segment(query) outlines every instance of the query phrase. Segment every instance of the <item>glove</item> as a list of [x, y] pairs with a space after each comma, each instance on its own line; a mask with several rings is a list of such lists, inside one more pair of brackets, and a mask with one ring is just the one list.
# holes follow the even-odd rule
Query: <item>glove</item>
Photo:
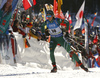
[[40, 39], [37, 39], [37, 41], [40, 41]]
[[42, 35], [42, 40], [45, 40], [46, 42], [47, 39], [45, 34]]
[[68, 31], [67, 33], [66, 31], [65, 38], [69, 37]]

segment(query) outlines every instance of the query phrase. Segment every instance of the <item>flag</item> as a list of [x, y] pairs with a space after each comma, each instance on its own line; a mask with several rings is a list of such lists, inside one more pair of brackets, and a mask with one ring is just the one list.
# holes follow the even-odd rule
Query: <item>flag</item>
[[58, 0], [58, 14], [60, 14], [61, 8], [62, 3], [63, 4], [62, 0]]
[[[12, 9], [9, 13], [9, 14], [6, 13], [4, 17], [1, 17], [0, 26], [0, 34], [5, 34], [7, 31], [9, 26], [10, 20], [12, 16], [13, 12], [17, 4], [18, 0], [8, 0], [10, 1], [3, 0], [3, 2], [2, 0], [3, 4], [1, 7], [2, 8], [6, 2], [11, 4], [12, 5]], [[2, 13], [4, 13], [0, 8], [0, 15], [3, 16], [4, 14]], [[15, 6], [13, 6], [14, 4]], [[2, 3], [1, 3], [1, 4], [2, 4]]]
[[83, 15], [85, 3], [85, 0], [84, 1], [77, 14], [76, 17], [77, 20], [73, 30], [74, 30], [81, 27]]
[[7, 1], [8, 0], [6, 0], [2, 0], [0, 7], [0, 10], [3, 6]]
[[12, 11], [14, 12], [16, 5], [17, 7], [18, 0], [13, 0], [12, 5]]
[[72, 23], [71, 16], [69, 13], [69, 19], [68, 17], [69, 20], [70, 25]]
[[85, 32], [85, 26], [82, 30], [82, 34], [86, 33]]
[[33, 5], [36, 5], [36, 0], [33, 0]]
[[65, 15], [65, 20], [67, 20], [68, 22], [69, 12], [68, 10]]
[[43, 8], [44, 20], [45, 22], [46, 20], [46, 13], [45, 8]]
[[93, 43], [97, 43], [98, 41], [98, 35], [96, 30], [96, 34], [94, 38]]
[[52, 10], [53, 12], [53, 5], [51, 3], [50, 5], [46, 4], [45, 5], [47, 12], [48, 10]]
[[54, 5], [53, 9], [55, 15], [56, 13], [58, 4], [57, 4], [56, 0], [54, 0], [54, 4], [53, 7]]
[[65, 19], [64, 15], [63, 14], [61, 9], [60, 14], [58, 14], [58, 2], [57, 4], [56, 0], [54, 0], [54, 5], [53, 9], [55, 17], [58, 18]]
[[82, 34], [85, 34], [85, 23], [83, 19], [82, 23], [82, 27], [81, 25], [82, 32], [81, 30]]
[[50, 10], [54, 11], [53, 10], [53, 6], [54, 5], [50, 4]]
[[32, 6], [29, 0], [22, 0], [23, 6], [26, 11], [28, 9]]
[[71, 16], [69, 13], [69, 11], [67, 11], [65, 15], [65, 19], [70, 22], [68, 23], [71, 24], [72, 23]]
[[91, 24], [92, 27], [93, 25], [97, 15], [97, 13], [95, 13], [94, 16], [93, 20]]
[[93, 41], [93, 43], [97, 43], [98, 42], [97, 35], [96, 35]]

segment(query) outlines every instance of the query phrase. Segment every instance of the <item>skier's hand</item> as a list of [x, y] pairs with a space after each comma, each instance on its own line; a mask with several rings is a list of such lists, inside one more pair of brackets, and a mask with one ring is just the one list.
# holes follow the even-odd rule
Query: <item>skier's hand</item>
[[42, 40], [45, 40], [46, 42], [47, 39], [45, 34], [42, 35]]
[[43, 38], [41, 36], [38, 36], [37, 41], [39, 41]]

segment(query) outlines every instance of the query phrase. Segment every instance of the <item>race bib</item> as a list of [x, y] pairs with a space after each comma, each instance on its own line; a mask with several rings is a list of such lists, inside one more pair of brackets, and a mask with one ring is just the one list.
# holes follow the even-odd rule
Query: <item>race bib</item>
[[48, 29], [50, 30], [50, 34], [53, 35], [58, 35], [62, 33], [61, 29], [58, 27], [53, 29]]

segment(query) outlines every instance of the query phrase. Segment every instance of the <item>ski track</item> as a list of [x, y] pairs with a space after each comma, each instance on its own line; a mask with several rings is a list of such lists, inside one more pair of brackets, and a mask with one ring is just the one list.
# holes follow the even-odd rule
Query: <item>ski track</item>
[[70, 68], [66, 70], [58, 70], [58, 72], [56, 73], [50, 73], [50, 69], [45, 69], [35, 68], [24, 66], [15, 66], [5, 65], [1, 65], [0, 68], [1, 69], [0, 72], [0, 78], [99, 78], [100, 70], [100, 68], [90, 68], [88, 69], [92, 72], [85, 72], [84, 70], [80, 69], [76, 69], [74, 70]]

